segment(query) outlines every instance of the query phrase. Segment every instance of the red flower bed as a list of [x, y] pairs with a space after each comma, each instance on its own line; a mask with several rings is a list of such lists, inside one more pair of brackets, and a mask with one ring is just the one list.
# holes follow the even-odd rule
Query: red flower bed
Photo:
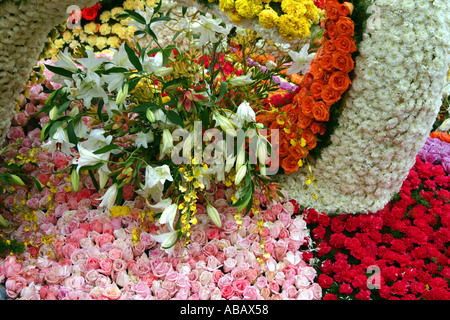
[[350, 299], [365, 300], [369, 299], [446, 300], [450, 299], [449, 283], [450, 279], [450, 191], [450, 176], [446, 175], [442, 166], [424, 162], [418, 157], [416, 163], [410, 172], [400, 191], [386, 207], [375, 214], [363, 215], [339, 215], [331, 217], [311, 209], [305, 210], [304, 215], [311, 231], [311, 236], [318, 248], [314, 256], [318, 259], [318, 283], [323, 289], [323, 299]]

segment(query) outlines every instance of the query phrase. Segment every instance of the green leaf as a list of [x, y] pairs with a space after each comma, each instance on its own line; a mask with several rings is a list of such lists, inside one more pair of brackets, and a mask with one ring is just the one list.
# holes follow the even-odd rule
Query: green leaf
[[104, 75], [107, 75], [113, 73], [125, 73], [129, 71], [127, 68], [119, 67], [113, 67], [103, 72]]
[[127, 53], [128, 57], [130, 61], [133, 65], [138, 71], [142, 71], [142, 65], [139, 58], [136, 55], [136, 54], [132, 48], [125, 42], [125, 49]]
[[128, 16], [132, 18], [136, 21], [142, 24], [146, 24], [146, 22], [145, 18], [135, 11], [131, 10], [124, 10], [128, 15]]
[[178, 125], [184, 128], [184, 123], [182, 119], [179, 114], [172, 110], [170, 110], [167, 112], [167, 116], [169, 120], [173, 123]]
[[65, 102], [59, 106], [57, 110], [57, 114], [59, 115], [66, 111], [69, 106], [71, 102], [72, 101], [67, 101]]
[[177, 78], [179, 79], [176, 79], [169, 81], [164, 84], [162, 89], [161, 92], [164, 92], [169, 89], [178, 87], [182, 82], [183, 84], [183, 79], [181, 78]]
[[114, 149], [119, 149], [119, 146], [118, 146], [114, 144], [109, 144], [111, 145], [108, 145], [99, 149], [92, 153], [97, 154], [101, 154], [105, 153]]
[[226, 92], [228, 85], [228, 84], [225, 80], [223, 83], [222, 81], [219, 91], [219, 96], [218, 94], [217, 99], [218, 101], [222, 100], [225, 95], [227, 91]]
[[59, 75], [72, 79], [72, 77], [74, 73], [68, 70], [61, 67], [57, 67], [49, 65], [45, 65], [46, 68], [52, 72]]
[[151, 20], [153, 21], [151, 23], [162, 21], [169, 21], [173, 20], [173, 19], [167, 16], [160, 16], [162, 17], [157, 17]]
[[92, 170], [90, 170], [88, 171], [90, 176], [95, 188], [96, 188], [97, 192], [100, 188], [99, 187], [99, 185], [96, 179]]
[[69, 142], [70, 142], [76, 146], [77, 146], [78, 142], [78, 139], [75, 133], [74, 128], [74, 121], [72, 120], [73, 121], [69, 121], [67, 127], [67, 135], [68, 133]]
[[138, 106], [132, 110], [130, 111], [133, 113], [146, 113], [148, 109], [151, 109], [152, 111], [158, 108], [159, 106], [158, 104], [150, 102], [151, 103], [144, 103]]

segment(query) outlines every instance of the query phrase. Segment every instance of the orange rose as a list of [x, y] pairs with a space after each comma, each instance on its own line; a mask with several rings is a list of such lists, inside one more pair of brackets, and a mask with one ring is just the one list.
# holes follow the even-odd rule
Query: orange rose
[[303, 78], [303, 80], [302, 84], [305, 88], [309, 88], [311, 85], [314, 79], [314, 77], [310, 70], [308, 71]]
[[290, 142], [285, 139], [280, 139], [279, 144], [280, 145], [275, 145], [271, 147], [274, 148], [276, 151], [276, 148], [278, 148], [279, 154], [280, 156], [284, 157], [288, 155], [289, 154]]
[[338, 101], [340, 99], [341, 95], [329, 85], [325, 85], [322, 91], [322, 98], [325, 103], [329, 105], [331, 105]]
[[336, 49], [341, 52], [348, 53], [352, 53], [356, 51], [357, 49], [355, 41], [351, 38], [347, 36], [340, 35], [335, 39], [334, 44]]
[[348, 17], [340, 17], [336, 24], [337, 32], [338, 35], [344, 36], [348, 36], [353, 37], [354, 35], [354, 24], [352, 20]]
[[329, 71], [333, 69], [333, 61], [332, 56], [331, 54], [327, 54], [325, 55], [324, 55], [320, 61], [320, 62], [322, 66], [325, 70]]
[[326, 124], [314, 121], [313, 121], [309, 127], [309, 128], [313, 134], [315, 134], [320, 133], [325, 126], [325, 125]]
[[347, 53], [340, 52], [336, 52], [332, 54], [333, 66], [335, 68], [344, 72], [349, 73], [354, 67], [354, 62], [351, 56], [351, 54]]
[[299, 106], [301, 106], [302, 100], [305, 98], [308, 91], [308, 89], [304, 87], [302, 87], [300, 91], [295, 95], [293, 99], [293, 103]]
[[313, 82], [310, 88], [310, 91], [312, 95], [315, 99], [320, 99], [324, 84], [325, 86], [326, 84], [326, 83], [322, 81], [318, 80]]
[[325, 122], [329, 120], [330, 112], [329, 114], [328, 108], [324, 102], [323, 101], [319, 101], [315, 103], [313, 107], [313, 115], [316, 121], [323, 122]]
[[338, 10], [340, 16], [343, 17], [350, 15], [351, 13], [349, 5], [343, 3], [339, 5]]
[[285, 105], [282, 107], [282, 111], [287, 112], [293, 111], [291, 110], [294, 109], [295, 106], [293, 105], [295, 104], [288, 104], [286, 105]]
[[297, 122], [298, 116], [298, 111], [296, 112], [289, 112], [286, 114], [286, 118], [291, 125], [293, 125]]
[[306, 129], [311, 124], [313, 120], [312, 117], [310, 117], [302, 113], [301, 112], [298, 116], [298, 126], [302, 129]]
[[311, 69], [310, 69], [314, 79], [321, 79], [323, 75], [324, 71], [324, 69], [320, 63], [318, 62], [313, 62], [311, 65]]
[[328, 18], [333, 20], [337, 20], [339, 17], [339, 5], [340, 5], [338, 1], [327, 1], [326, 4], [325, 8], [326, 12], [325, 13]]
[[286, 174], [290, 174], [294, 172], [298, 171], [299, 167], [298, 162], [292, 155], [289, 155], [283, 159], [281, 165], [285, 173]]
[[328, 40], [323, 44], [324, 52], [330, 54], [336, 52], [336, 46], [334, 42], [334, 40]]
[[302, 133], [301, 138], [305, 139], [306, 141], [307, 146], [308, 150], [310, 150], [316, 147], [317, 143], [317, 136], [314, 134], [309, 130], [304, 130]]
[[296, 159], [305, 159], [309, 152], [307, 148], [303, 147], [298, 143], [294, 146], [290, 146], [289, 150], [289, 154], [290, 154]]
[[333, 89], [341, 93], [342, 93], [347, 90], [350, 84], [352, 83], [347, 73], [340, 71], [335, 71], [331, 76], [328, 83]]
[[302, 102], [301, 108], [303, 113], [308, 116], [312, 116], [312, 112], [313, 106], [315, 102], [314, 98], [311, 96], [307, 96]]
[[336, 27], [336, 23], [334, 21], [330, 20], [329, 19], [326, 25], [326, 30], [324, 33], [324, 38], [327, 37], [331, 39], [335, 39], [337, 36], [337, 32], [338, 32]]

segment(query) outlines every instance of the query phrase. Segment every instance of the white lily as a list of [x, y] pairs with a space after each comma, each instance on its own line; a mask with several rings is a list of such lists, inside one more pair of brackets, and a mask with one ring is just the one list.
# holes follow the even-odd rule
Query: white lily
[[142, 64], [143, 70], [147, 72], [148, 73], [152, 73], [159, 69], [163, 67], [163, 56], [161, 52], [157, 52], [155, 56], [151, 57], [152, 56], [145, 55], [143, 58]]
[[106, 161], [109, 159], [110, 153], [109, 151], [105, 153], [101, 154], [95, 154], [91, 151], [83, 147], [82, 143], [78, 143], [79, 158], [75, 157], [72, 161], [72, 163], [77, 165], [77, 173], [79, 173], [80, 168], [84, 167], [85, 166], [90, 166], [95, 165], [101, 162]]
[[228, 81], [229, 83], [235, 86], [244, 86], [253, 83], [252, 77], [252, 73], [251, 71], [247, 74], [232, 78]]
[[106, 69], [110, 69], [114, 67], [119, 67], [129, 69], [134, 69], [134, 67], [130, 61], [128, 57], [128, 55], [125, 49], [125, 42], [120, 46], [119, 50], [113, 49], [110, 50], [114, 53], [113, 58], [109, 64], [106, 64]]
[[244, 101], [239, 105], [236, 113], [238, 121], [241, 123], [245, 122], [243, 121], [250, 122], [255, 122], [256, 120], [256, 116], [255, 112], [247, 101]]
[[42, 143], [42, 148], [46, 148], [49, 152], [53, 153], [56, 149], [58, 144], [60, 145], [60, 150], [64, 153], [68, 155], [72, 154], [71, 148], [75, 146], [74, 144], [70, 143], [67, 132], [61, 127], [58, 127], [58, 128], [51, 138], [49, 138], [48, 141], [43, 144]]
[[108, 84], [108, 91], [110, 92], [121, 89], [123, 84], [123, 83], [127, 78], [127, 76], [123, 73], [112, 73], [110, 74], [102, 75], [102, 77], [106, 84]]
[[105, 194], [100, 198], [97, 200], [101, 200], [99, 207], [106, 207], [109, 211], [114, 206], [118, 193], [118, 189], [116, 184], [114, 184], [110, 187], [109, 187]]
[[231, 121], [226, 117], [218, 113], [213, 113], [212, 119], [216, 121], [216, 125], [219, 125], [226, 133], [232, 135], [230, 136], [236, 137], [237, 135], [235, 128], [235, 127]]
[[152, 131], [150, 130], [149, 132], [145, 133], [141, 132], [137, 133], [136, 140], [135, 138], [135, 143], [136, 147], [140, 147], [141, 146], [145, 148], [148, 148], [148, 143], [152, 143], [154, 140], [154, 135]]
[[311, 45], [307, 44], [306, 45], [302, 47], [301, 51], [297, 53], [297, 52], [290, 50], [288, 53], [291, 58], [292, 58], [293, 62], [293, 63], [287, 72], [287, 75], [297, 74], [298, 73], [305, 74], [308, 70], [310, 64], [316, 53], [308, 54], [308, 51], [310, 46]]
[[109, 134], [106, 138], [104, 135], [106, 131], [102, 129], [93, 129], [89, 134], [87, 140], [81, 143], [84, 148], [91, 150], [97, 150], [107, 145], [111, 144], [113, 137]]
[[174, 231], [174, 222], [178, 209], [178, 207], [176, 203], [172, 204], [164, 210], [159, 219], [159, 223], [162, 224], [168, 224], [171, 231]]
[[72, 72], [76, 72], [79, 70], [77, 66], [70, 56], [69, 57], [68, 48], [67, 46], [63, 52], [60, 51], [58, 55], [58, 59], [55, 63], [54, 66], [63, 68]]
[[108, 62], [111, 60], [107, 58], [97, 58], [95, 54], [92, 50], [86, 50], [86, 52], [88, 56], [87, 58], [79, 58], [77, 61], [82, 65], [88, 70], [94, 72], [98, 70], [103, 63]]
[[172, 199], [168, 198], [167, 198], [160, 201], [153, 205], [151, 205], [147, 200], [147, 204], [150, 209], [155, 213], [158, 213], [162, 212], [168, 207], [172, 204]]
[[173, 181], [173, 179], [171, 175], [170, 169], [168, 165], [162, 165], [164, 166], [157, 167], [147, 166], [146, 168], [145, 185], [151, 188], [159, 184], [163, 185], [166, 181]]
[[76, 84], [77, 91], [70, 91], [77, 95], [72, 97], [82, 99], [84, 100], [84, 106], [90, 109], [92, 99], [97, 97], [102, 98], [104, 102], [108, 102], [108, 97], [105, 91], [102, 86], [104, 84], [104, 80], [96, 73], [90, 70], [87, 70], [86, 75], [82, 76], [78, 74], [74, 75], [74, 79]]
[[165, 250], [164, 251], [170, 255], [173, 250], [173, 246], [176, 242], [178, 237], [178, 232], [174, 231], [170, 231], [172, 232], [169, 232], [151, 236], [154, 240], [161, 244], [161, 248]]
[[103, 166], [98, 169], [99, 177], [99, 185], [100, 189], [103, 189], [108, 181], [109, 175], [111, 172], [108, 167], [106, 163]]
[[204, 16], [200, 16], [200, 22], [195, 22], [197, 23], [192, 24], [191, 29], [194, 32], [200, 34], [199, 45], [201, 46], [209, 42], [214, 43], [218, 41], [216, 33], [227, 35], [231, 31], [227, 28], [221, 27], [219, 24], [223, 22], [219, 19], [210, 19]]

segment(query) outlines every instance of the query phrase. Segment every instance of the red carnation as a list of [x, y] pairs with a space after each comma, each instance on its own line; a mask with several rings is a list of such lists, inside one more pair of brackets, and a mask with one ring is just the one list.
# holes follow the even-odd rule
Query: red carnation
[[320, 274], [318, 278], [318, 283], [323, 289], [327, 289], [330, 288], [334, 280], [329, 276], [325, 274]]

